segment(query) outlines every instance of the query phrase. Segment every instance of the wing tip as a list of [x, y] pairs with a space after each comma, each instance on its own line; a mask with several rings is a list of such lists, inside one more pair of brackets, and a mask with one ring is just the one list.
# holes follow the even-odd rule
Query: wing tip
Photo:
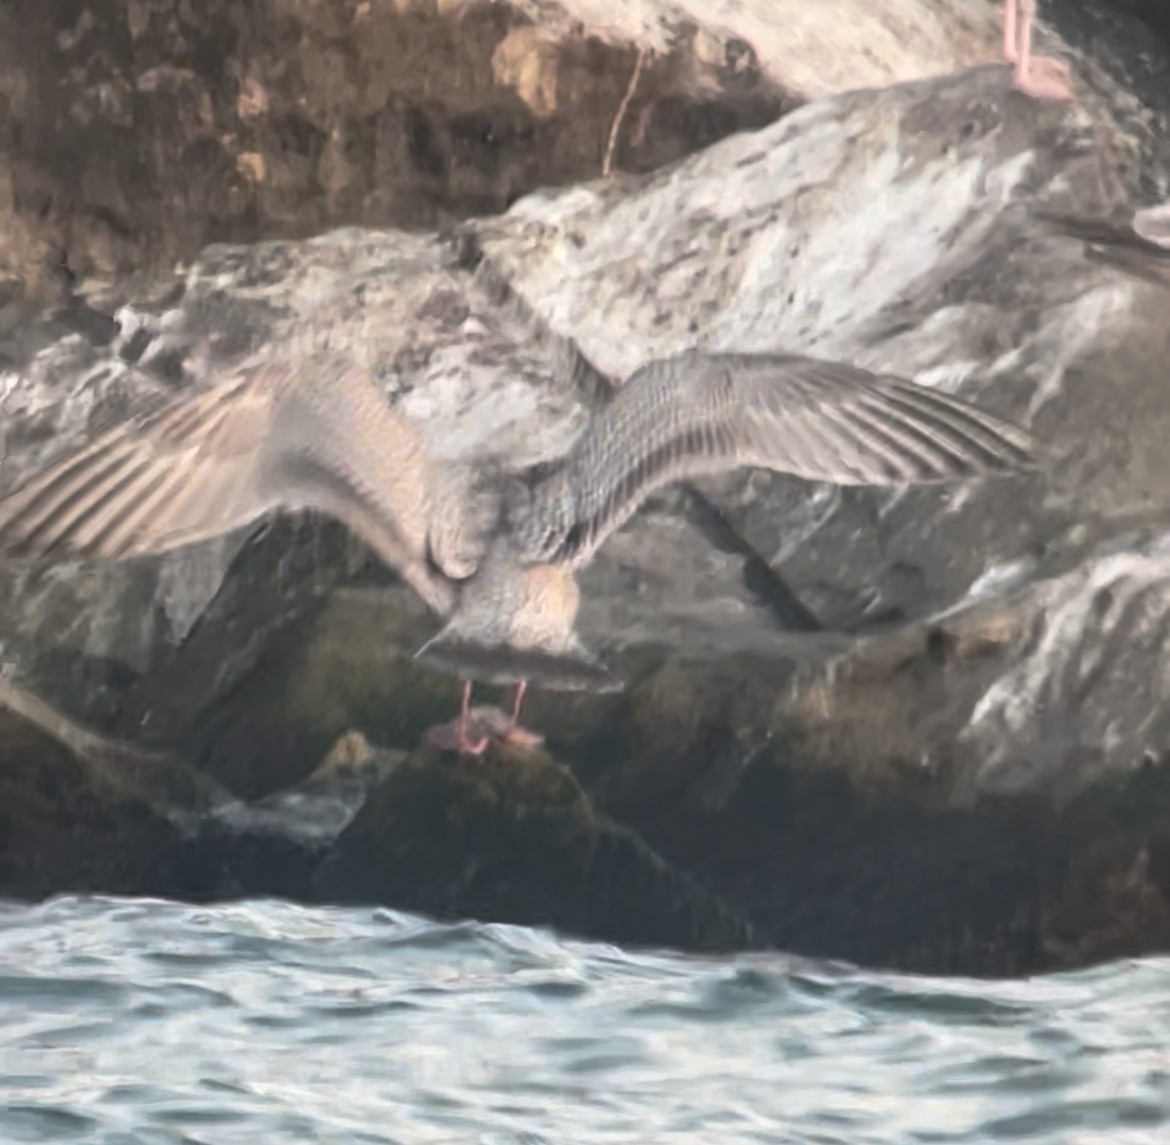
[[[1083, 257], [1160, 285], [1170, 283], [1170, 214], [1164, 206], [1131, 213], [1127, 218], [1100, 216], [1080, 216], [1053, 211], [1035, 210], [1032, 216], [1059, 235], [1083, 242]], [[1165, 211], [1168, 220], [1161, 218]]]
[[1009, 423], [996, 420], [994, 431], [998, 439], [997, 443], [1001, 448], [1001, 452], [988, 454], [988, 462], [982, 471], [988, 476], [1012, 476], [1035, 472], [1045, 468], [1046, 447], [1034, 436]]
[[898, 444], [904, 445], [889, 462], [896, 473], [905, 465], [915, 466], [909, 480], [920, 483], [1016, 475], [1044, 468], [1045, 449], [1034, 435], [1011, 422], [986, 412], [969, 401], [900, 377], [884, 377], [879, 401], [869, 404], [867, 430], [879, 434], [888, 433], [892, 451]]

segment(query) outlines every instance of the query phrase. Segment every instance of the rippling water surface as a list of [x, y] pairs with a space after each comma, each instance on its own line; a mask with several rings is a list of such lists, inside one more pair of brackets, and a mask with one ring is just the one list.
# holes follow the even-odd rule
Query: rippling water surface
[[576, 942], [517, 927], [439, 924], [383, 911], [309, 909], [269, 901], [200, 909], [152, 901], [66, 899], [38, 907], [0, 907], [0, 1142], [53, 1141], [116, 1143], [451, 1142], [513, 1143], [674, 1142], [1160, 1142], [1170, 1141], [1170, 961], [1116, 963], [1092, 972], [1020, 982], [915, 979], [772, 956], [702, 959]]

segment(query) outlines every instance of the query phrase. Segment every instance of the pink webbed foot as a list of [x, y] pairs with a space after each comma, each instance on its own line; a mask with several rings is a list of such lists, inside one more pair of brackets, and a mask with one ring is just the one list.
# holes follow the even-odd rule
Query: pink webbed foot
[[433, 727], [423, 734], [426, 742], [441, 749], [456, 751], [463, 755], [481, 755], [492, 741], [523, 751], [533, 750], [543, 745], [544, 737], [519, 725], [495, 706], [479, 706], [447, 723]]
[[1048, 57], [1031, 57], [1024, 68], [1017, 63], [1013, 77], [1013, 86], [1022, 93], [1034, 99], [1057, 102], [1075, 102], [1076, 96], [1071, 84], [1071, 74], [1067, 66], [1062, 61]]
[[521, 750], [532, 750], [544, 744], [544, 737], [520, 726], [518, 720], [527, 687], [527, 681], [520, 681], [516, 686], [511, 714], [507, 719], [506, 724], [497, 734], [501, 741]]
[[461, 703], [459, 716], [449, 723], [433, 727], [424, 734], [424, 741], [445, 750], [455, 750], [461, 755], [480, 755], [487, 748], [490, 738], [472, 719], [480, 709], [471, 710], [470, 703], [472, 683], [469, 679], [461, 682]]
[[502, 743], [512, 748], [523, 751], [532, 751], [542, 746], [546, 740], [544, 736], [531, 730], [514, 723], [510, 723], [496, 738]]
[[485, 751], [490, 741], [488, 736], [474, 736], [461, 716], [445, 724], [437, 725], [427, 730], [423, 737], [425, 742], [442, 750], [456, 751], [461, 755], [480, 755]]

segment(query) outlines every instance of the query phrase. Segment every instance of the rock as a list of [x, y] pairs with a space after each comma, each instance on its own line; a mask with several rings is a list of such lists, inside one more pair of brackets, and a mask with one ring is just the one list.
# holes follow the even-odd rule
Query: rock
[[1155, 0], [1069, 0], [1063, 3], [1043, 5], [1045, 18], [1077, 58], [1078, 91], [1102, 93], [1134, 150], [1135, 176], [1141, 199], [1161, 200], [1170, 193], [1166, 172], [1170, 156], [1170, 59], [1163, 47], [1170, 42], [1170, 12]]
[[214, 819], [237, 834], [266, 835], [293, 840], [317, 851], [332, 843], [362, 807], [370, 793], [401, 765], [408, 753], [372, 746], [361, 732], [351, 731], [341, 737], [318, 767], [300, 783], [251, 802], [239, 800], [216, 809]]
[[570, 772], [542, 754], [521, 756], [490, 748], [480, 760], [444, 758], [429, 750], [420, 752], [392, 773], [340, 837], [316, 874], [316, 890], [331, 901], [387, 904], [446, 917], [470, 915], [520, 924], [547, 925], [616, 942], [668, 944], [706, 951], [742, 947], [752, 942], [751, 927], [654, 852], [632, 832], [595, 813], [588, 798]]
[[14, 728], [25, 725], [71, 754], [80, 764], [92, 770], [96, 781], [150, 804], [159, 812], [172, 817], [197, 816], [213, 809], [230, 798], [227, 792], [204, 772], [193, 768], [176, 756], [144, 751], [134, 745], [104, 738], [68, 720], [37, 697], [16, 687], [0, 676], [0, 710], [6, 713]]
[[[100, 11], [58, 1], [9, 5], [0, 19], [0, 56], [7, 135], [0, 205], [6, 224], [0, 271], [14, 298], [54, 294], [66, 277], [162, 270], [211, 242], [289, 237], [343, 224], [427, 226], [502, 208], [535, 186], [596, 175], [640, 50], [649, 51], [618, 160], [647, 169], [778, 114], [787, 101], [782, 86], [764, 73], [754, 47], [732, 30], [668, 3], [629, 3], [616, 13], [585, 0], [511, 0], [505, 3], [268, 2], [247, 10], [222, 0], [191, 9], [180, 3], [122, 0]], [[944, 19], [923, 18], [922, 41], [937, 46], [959, 32], [953, 0]], [[913, 51], [896, 50], [889, 35], [883, 50], [912, 67]], [[742, 12], [750, 31], [760, 0]], [[638, 118], [653, 106], [652, 132]]]
[[[351, 816], [386, 765], [366, 766], [367, 773], [316, 779], [317, 827], [333, 812], [332, 831], [309, 830], [313, 815], [289, 792], [277, 830], [265, 818], [265, 807], [243, 816], [225, 788], [176, 757], [146, 751], [98, 735], [66, 719], [35, 697], [0, 680], [0, 884], [4, 896], [31, 900], [70, 891], [129, 894], [203, 901], [245, 895], [311, 896], [311, 876], [325, 846]], [[335, 804], [348, 798], [350, 806], [339, 821]], [[298, 812], [303, 830], [289, 830]], [[333, 772], [346, 765], [335, 759], [329, 766]]]
[[6, 896], [34, 898], [67, 891], [152, 894], [169, 888], [166, 871], [182, 838], [178, 827], [162, 811], [164, 793], [170, 807], [207, 807], [212, 782], [169, 762], [101, 738], [69, 722], [33, 697], [0, 680], [0, 883]]
[[[183, 879], [200, 893], [296, 893], [483, 914], [662, 943], [772, 942], [803, 952], [932, 970], [1015, 973], [1152, 948], [1165, 939], [1167, 808], [1164, 799], [1164, 523], [1169, 513], [1166, 297], [1084, 260], [1078, 247], [1034, 223], [1033, 208], [1094, 210], [1128, 198], [1137, 182], [1165, 180], [1147, 123], [1094, 74], [1082, 107], [1033, 104], [1010, 90], [1002, 66], [816, 101], [761, 130], [737, 133], [665, 169], [527, 195], [496, 219], [468, 221], [443, 236], [348, 227], [305, 240], [208, 247], [178, 272], [80, 283], [70, 306], [9, 318], [5, 347], [14, 368], [1, 376], [8, 486], [106, 419], [197, 383], [216, 363], [294, 340], [310, 315], [378, 375], [389, 399], [422, 424], [438, 457], [524, 468], [560, 458], [609, 389], [643, 361], [691, 347], [805, 352], [917, 377], [1030, 426], [1050, 447], [1046, 471], [1033, 479], [904, 492], [815, 488], [769, 473], [737, 473], [657, 498], [585, 571], [582, 634], [630, 684], [623, 697], [562, 697], [533, 688], [524, 716], [577, 778], [543, 760], [508, 771], [411, 752], [424, 728], [455, 714], [456, 684], [411, 662], [434, 622], [337, 527], [288, 518], [249, 535], [116, 569], [19, 567], [0, 573], [0, 641], [30, 687], [101, 730], [173, 747], [269, 819], [264, 832], [216, 818], [200, 836]], [[335, 843], [295, 838], [286, 820], [329, 745], [354, 728], [390, 754], [395, 770]], [[534, 107], [550, 97], [520, 25], [503, 61]], [[621, 870], [646, 873], [637, 898], [607, 899], [592, 878]], [[755, 928], [694, 923], [700, 899]], [[796, 633], [782, 604], [786, 583], [808, 614]], [[244, 84], [241, 114], [257, 119], [266, 97]], [[195, 241], [177, 209], [176, 243]], [[411, 806], [438, 836], [412, 827]]]
[[[895, 0], [845, 0], [828, 8], [815, 8], [796, 0], [772, 0], [768, 3], [734, 0], [719, 6], [719, 22], [752, 45], [766, 75], [784, 90], [796, 94], [802, 101], [822, 98], [845, 91], [884, 86], [950, 73], [999, 59], [1001, 31], [992, 5], [974, 6], [951, 0], [928, 4]], [[679, 6], [701, 26], [709, 21], [711, 10], [702, 0], [680, 0]]]
[[[955, 749], [955, 732], [980, 692], [1017, 650], [1018, 637], [995, 609], [978, 619], [974, 614], [868, 639], [831, 667], [784, 674], [774, 662], [670, 665], [629, 691], [626, 711], [565, 751], [601, 810], [633, 828], [667, 859], [695, 876], [753, 924], [761, 941], [787, 950], [918, 971], [1000, 975], [1029, 973], [1162, 949], [1170, 935], [1170, 896], [1159, 877], [1170, 808], [1170, 771], [1162, 759], [1123, 769], [1080, 767], [1059, 782], [1039, 777], [1026, 750], [1010, 755], [1020, 786], [1007, 793]], [[544, 717], [534, 702], [530, 723]]]

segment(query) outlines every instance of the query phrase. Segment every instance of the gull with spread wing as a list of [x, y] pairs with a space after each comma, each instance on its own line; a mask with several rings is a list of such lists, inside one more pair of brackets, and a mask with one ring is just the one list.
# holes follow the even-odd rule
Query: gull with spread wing
[[[231, 531], [276, 510], [314, 509], [342, 520], [413, 587], [446, 625], [417, 655], [464, 680], [459, 720], [427, 733], [433, 743], [479, 753], [495, 737], [522, 743], [540, 742], [516, 723], [528, 680], [553, 689], [605, 690], [621, 686], [575, 634], [579, 595], [575, 574], [655, 490], [674, 481], [748, 465], [841, 484], [908, 485], [1015, 472], [1034, 463], [1034, 445], [1024, 432], [961, 401], [903, 379], [798, 355], [689, 352], [642, 366], [619, 388], [561, 463], [540, 477], [503, 479], [490, 497], [473, 498], [468, 473], [430, 459], [419, 427], [390, 407], [369, 372], [326, 355], [236, 370], [225, 381], [114, 427], [59, 459], [0, 502], [0, 557], [48, 558], [57, 554], [116, 560], [157, 553]], [[472, 679], [517, 684], [511, 716], [472, 716], [469, 704]]]
[[[962, 401], [893, 376], [797, 355], [690, 352], [650, 363], [634, 372], [591, 423], [560, 466], [532, 487], [514, 482], [504, 499], [502, 521], [488, 541], [476, 574], [463, 583], [453, 617], [417, 655], [425, 662], [481, 679], [518, 684], [509, 729], [514, 729], [527, 679], [551, 688], [600, 690], [612, 685], [609, 674], [579, 640], [574, 628], [579, 600], [575, 574], [655, 490], [676, 481], [749, 465], [839, 484], [906, 486], [1018, 471], [1035, 463], [1034, 445], [1026, 434]], [[432, 741], [468, 750], [467, 722], [432, 732]]]

